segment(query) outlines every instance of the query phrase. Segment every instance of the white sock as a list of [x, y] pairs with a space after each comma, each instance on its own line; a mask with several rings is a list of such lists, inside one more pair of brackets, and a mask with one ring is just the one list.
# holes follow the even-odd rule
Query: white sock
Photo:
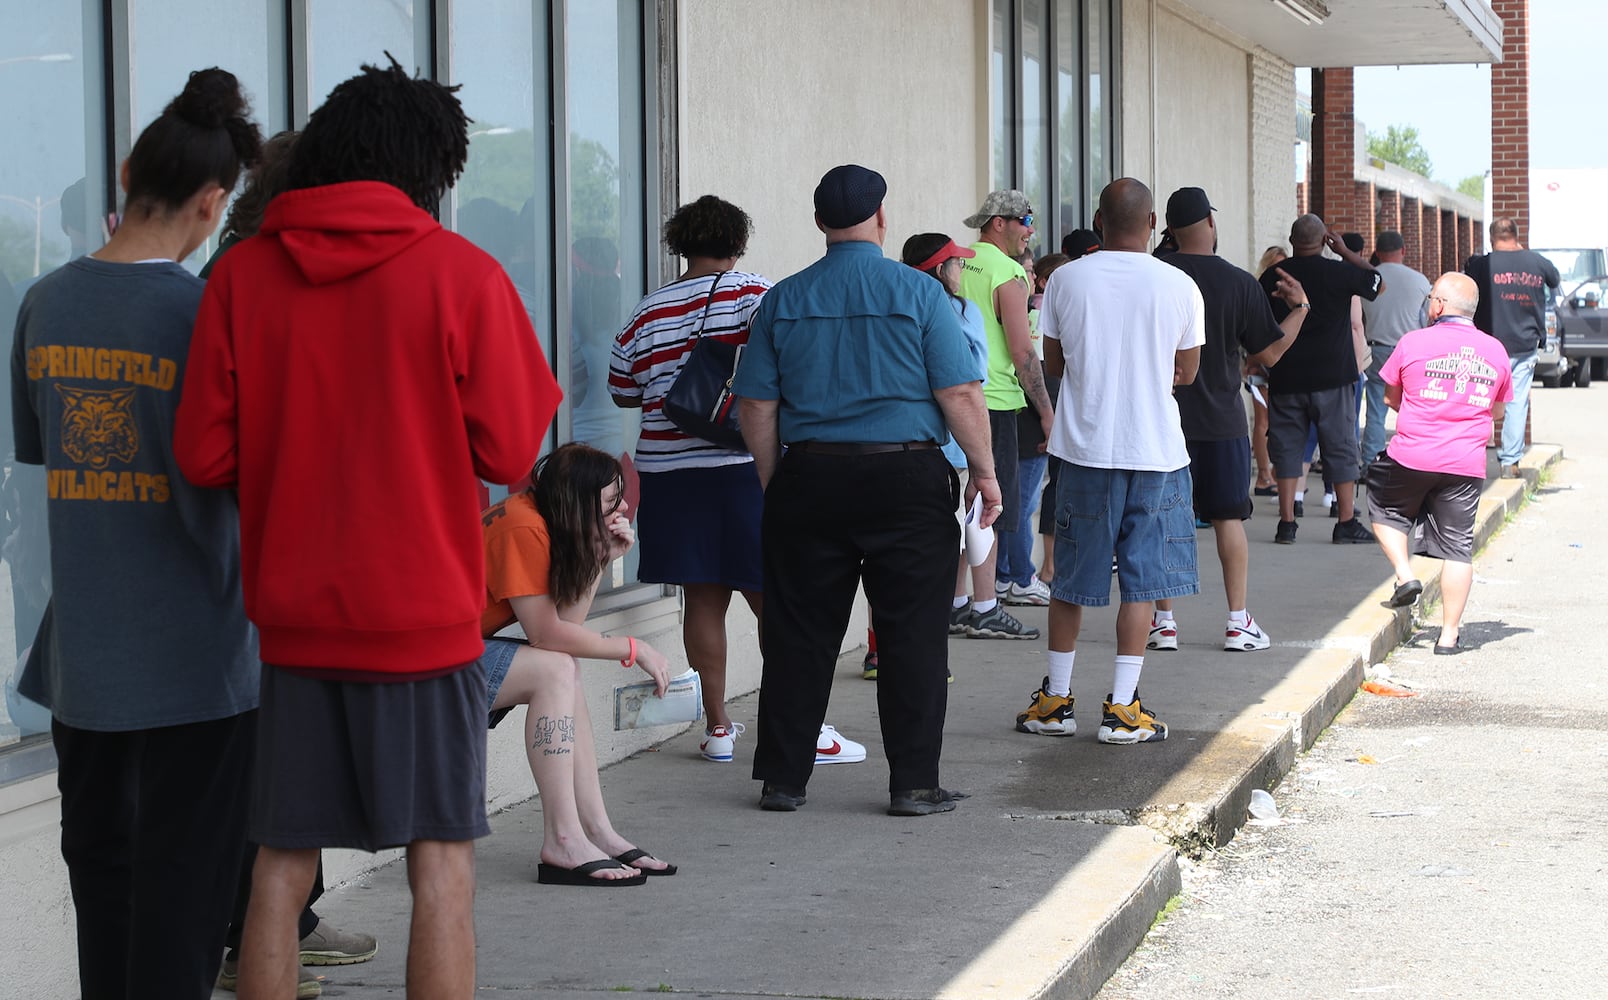
[[1154, 612], [1153, 625], [1166, 624], [1174, 624], [1174, 619], [1173, 611], [1157, 609]]
[[1325, 492], [1323, 502], [1326, 504], [1330, 504], [1334, 503], [1336, 499], [1334, 494]]
[[1074, 668], [1075, 650], [1063, 652], [1051, 650], [1048, 653], [1048, 682], [1045, 693], [1051, 696], [1064, 697], [1070, 695], [1070, 683]]
[[1117, 655], [1115, 659], [1111, 700], [1113, 704], [1131, 704], [1134, 699], [1143, 666], [1144, 657]]
[[958, 610], [966, 607], [970, 600], [970, 595], [961, 595], [953, 598], [952, 605], [952, 610]]
[[1296, 490], [1294, 498], [1297, 502], [1304, 502], [1305, 490]]
[[973, 601], [973, 610], [979, 614], [986, 614], [994, 610], [998, 603], [997, 598], [991, 598], [985, 601]]
[[1229, 622], [1236, 626], [1242, 627], [1249, 623], [1250, 618], [1247, 610], [1243, 609], [1229, 612]]

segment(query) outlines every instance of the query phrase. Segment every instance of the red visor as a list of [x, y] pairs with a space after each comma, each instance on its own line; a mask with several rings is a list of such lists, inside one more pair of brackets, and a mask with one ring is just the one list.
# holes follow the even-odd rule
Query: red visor
[[916, 270], [927, 271], [937, 266], [950, 258], [970, 258], [975, 257], [975, 251], [959, 246], [950, 240], [927, 260], [914, 266]]

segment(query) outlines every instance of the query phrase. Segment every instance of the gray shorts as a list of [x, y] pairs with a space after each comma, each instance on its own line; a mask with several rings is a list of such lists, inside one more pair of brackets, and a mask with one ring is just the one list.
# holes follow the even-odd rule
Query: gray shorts
[[447, 675], [413, 682], [373, 683], [315, 679], [263, 664], [255, 778], [251, 801], [250, 840], [280, 849], [340, 847], [370, 851], [403, 846], [418, 840], [464, 841], [488, 835], [485, 794], [488, 701], [485, 671], [478, 660]]
[[1273, 393], [1269, 399], [1268, 451], [1278, 479], [1300, 478], [1304, 452], [1311, 426], [1316, 425], [1327, 480], [1336, 483], [1354, 482], [1358, 476], [1360, 449], [1357, 436], [1356, 385], [1354, 381], [1340, 387], [1307, 393]]

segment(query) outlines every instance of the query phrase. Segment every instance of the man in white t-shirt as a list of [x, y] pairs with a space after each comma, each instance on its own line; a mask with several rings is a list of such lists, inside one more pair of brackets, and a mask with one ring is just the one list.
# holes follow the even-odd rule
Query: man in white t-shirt
[[1047, 372], [1063, 377], [1049, 451], [1063, 462], [1058, 483], [1055, 574], [1049, 611], [1049, 672], [1027, 711], [1017, 716], [1018, 731], [1062, 737], [1076, 733], [1070, 686], [1083, 607], [1110, 604], [1110, 554], [1116, 552], [1120, 595], [1114, 675], [1097, 738], [1103, 743], [1128, 744], [1166, 739], [1167, 727], [1142, 707], [1137, 690], [1155, 601], [1199, 592], [1189, 458], [1172, 389], [1194, 381], [1205, 336], [1204, 302], [1190, 276], [1148, 254], [1155, 223], [1153, 195], [1142, 182], [1122, 177], [1103, 189], [1095, 224], [1105, 237], [1102, 251], [1060, 267], [1047, 282], [1040, 318]]

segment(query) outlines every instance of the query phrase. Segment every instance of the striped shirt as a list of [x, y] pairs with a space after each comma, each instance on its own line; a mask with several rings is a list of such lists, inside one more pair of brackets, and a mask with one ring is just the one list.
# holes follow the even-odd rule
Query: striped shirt
[[663, 400], [681, 371], [697, 334], [731, 344], [747, 344], [751, 317], [771, 283], [760, 275], [731, 270], [720, 275], [711, 301], [716, 275], [675, 281], [645, 296], [613, 346], [609, 377], [609, 392], [616, 399], [641, 400], [641, 426], [635, 458], [637, 468], [644, 472], [661, 472], [694, 468], [705, 468], [752, 462], [752, 456], [745, 451], [731, 450], [683, 433], [664, 415]]

